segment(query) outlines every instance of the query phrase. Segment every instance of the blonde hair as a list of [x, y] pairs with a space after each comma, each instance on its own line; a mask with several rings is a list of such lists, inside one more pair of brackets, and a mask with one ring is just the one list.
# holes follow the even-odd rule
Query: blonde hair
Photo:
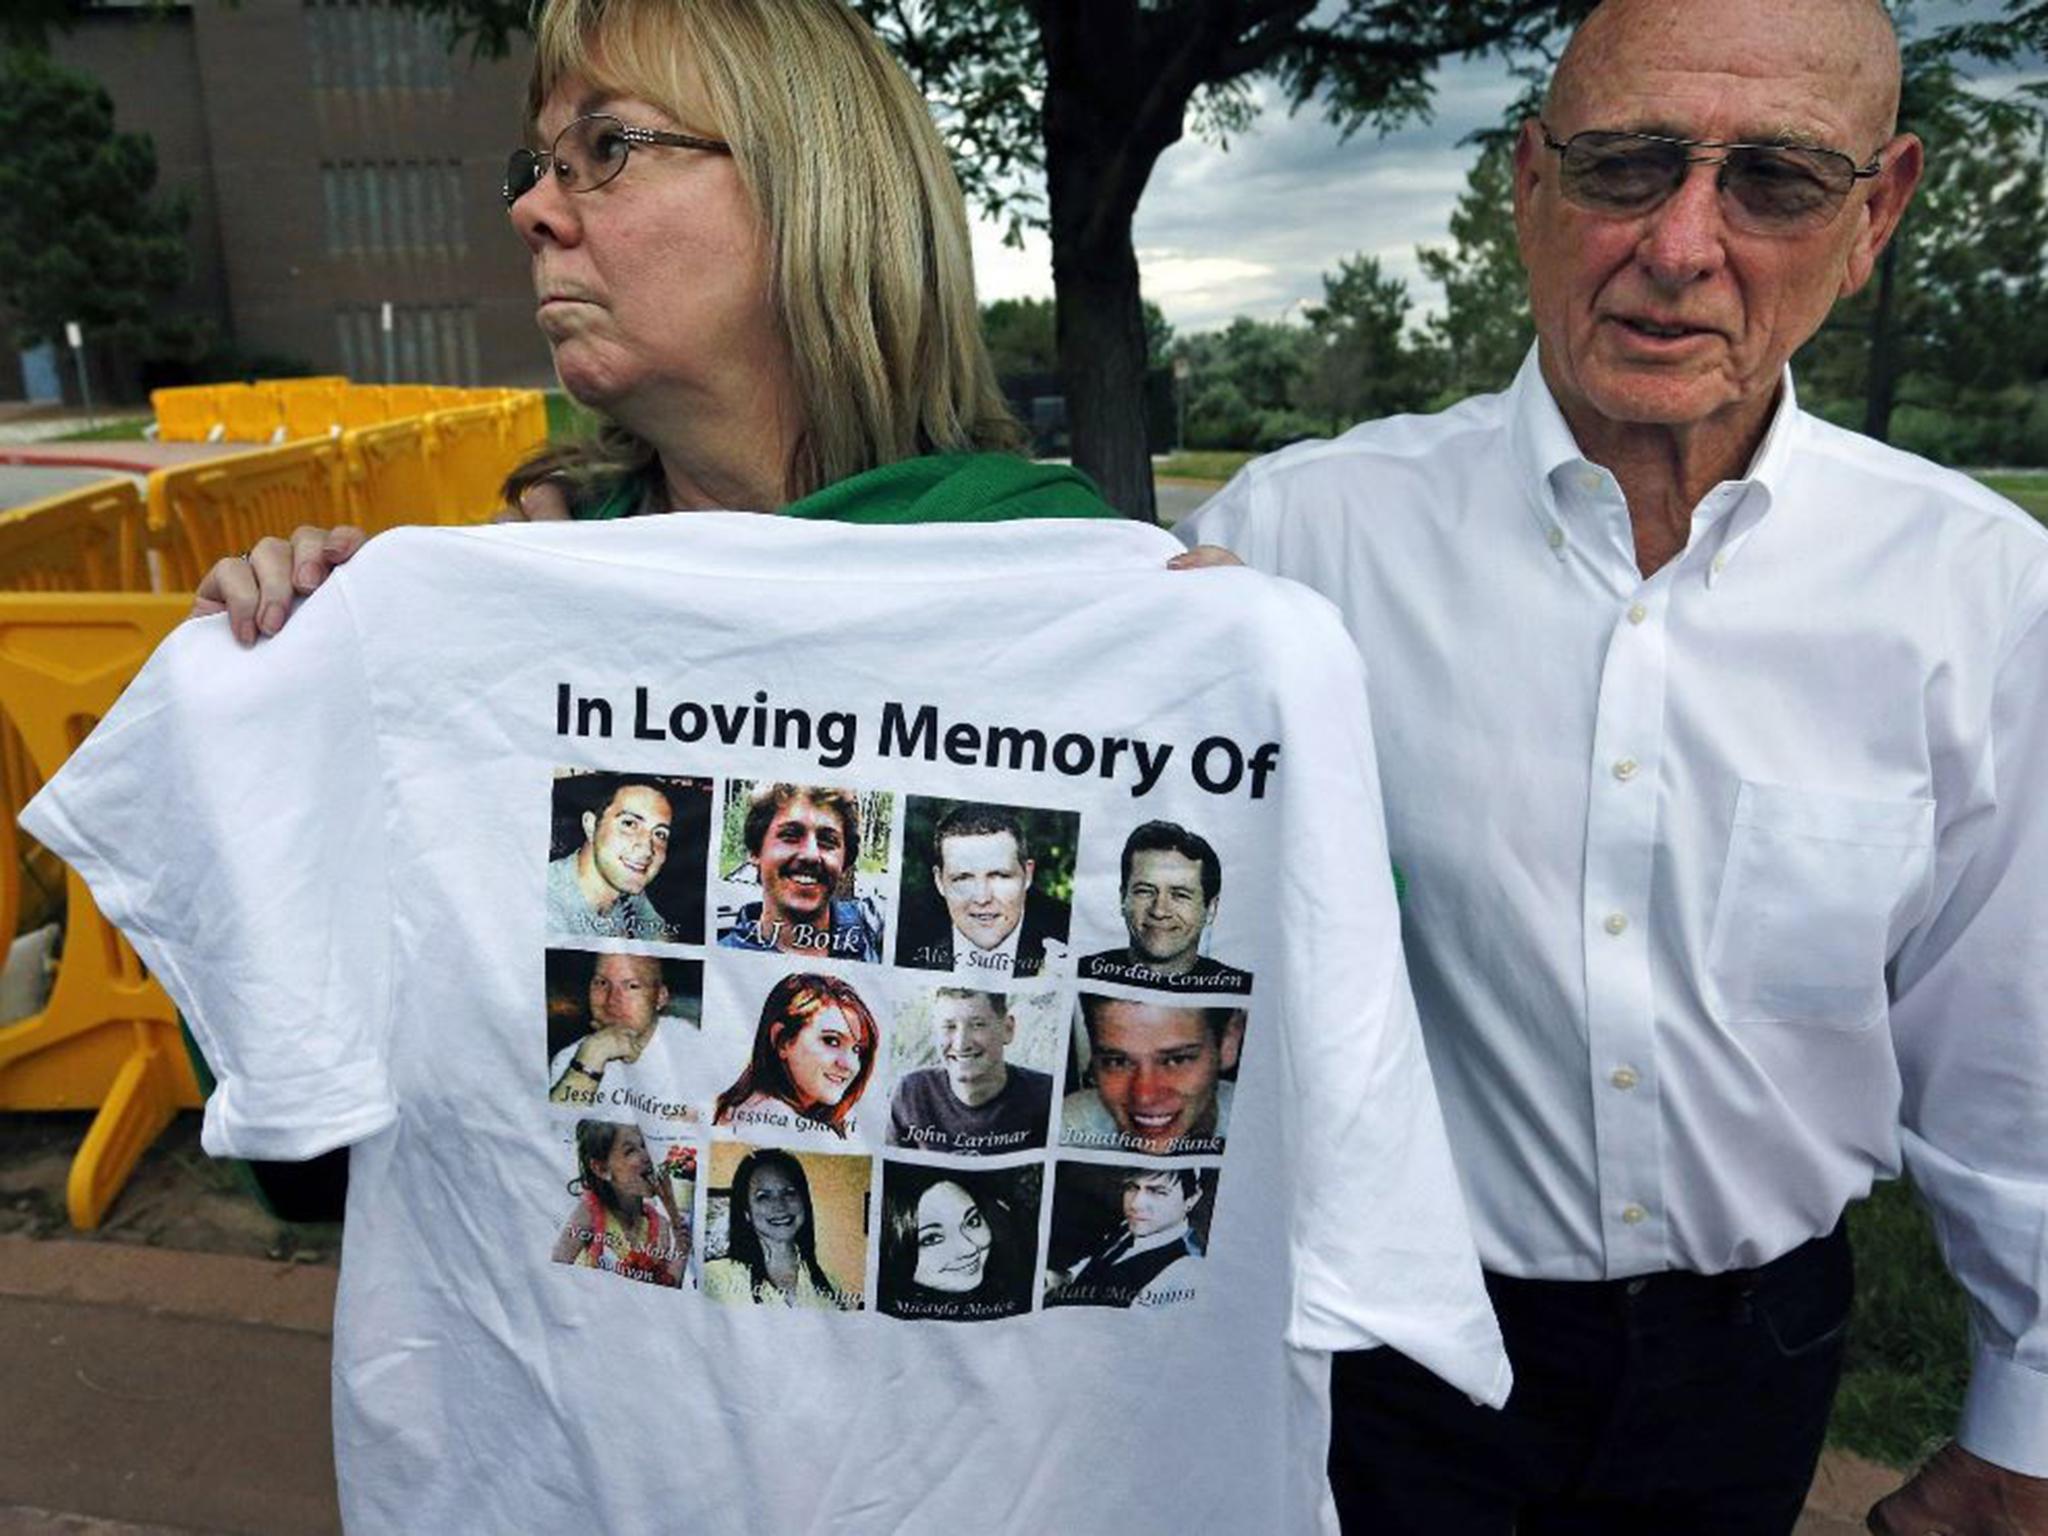
[[[686, 128], [724, 138], [772, 243], [771, 291], [790, 347], [802, 425], [784, 486], [791, 500], [881, 464], [935, 452], [1016, 448], [1022, 436], [1001, 395], [982, 339], [963, 198], [942, 142], [920, 95], [866, 25], [839, 0], [538, 0], [535, 62], [528, 89], [528, 123], [565, 78], [650, 102]], [[580, 481], [586, 487], [655, 469], [652, 446], [610, 423], [591, 450], [541, 456], [532, 467]]]

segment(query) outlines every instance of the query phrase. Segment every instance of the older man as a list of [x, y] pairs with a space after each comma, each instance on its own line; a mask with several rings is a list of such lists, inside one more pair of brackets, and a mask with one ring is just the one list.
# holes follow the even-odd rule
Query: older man
[[1975, 1367], [1956, 1444], [1872, 1516], [1875, 1530], [1982, 1536], [2048, 1532], [2048, 689], [2048, 540], [2021, 514], [1974, 483], [1801, 414], [1785, 364], [1840, 298], [1864, 284], [1918, 182], [1922, 146], [1895, 131], [1900, 55], [1877, 0], [1607, 1], [1580, 29], [1516, 151], [1515, 207], [1539, 344], [1509, 392], [1292, 449], [1250, 467], [1192, 522], [1193, 535], [1330, 592], [1367, 657], [1394, 855], [1409, 880], [1407, 943], [1430, 1051], [1518, 1380], [1506, 1414], [1481, 1415], [1380, 1351], [1340, 1359], [1334, 1471], [1351, 1528], [1368, 1531], [1785, 1533], [1797, 1517], [1837, 1377], [1851, 1282], [1841, 1212], [1904, 1163], [1933, 1208], [1946, 1257], [1971, 1295]]

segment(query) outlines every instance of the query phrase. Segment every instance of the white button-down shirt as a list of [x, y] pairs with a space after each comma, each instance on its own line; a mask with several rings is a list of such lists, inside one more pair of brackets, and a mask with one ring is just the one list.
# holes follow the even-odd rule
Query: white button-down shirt
[[1971, 1295], [1976, 1355], [1961, 1437], [1973, 1451], [2013, 1469], [2048, 1475], [2048, 536], [2025, 515], [1970, 480], [1798, 412], [1790, 384], [1751, 470], [1701, 500], [1685, 551], [1645, 579], [1618, 482], [1580, 453], [1531, 355], [1509, 392], [1299, 445], [1250, 465], [1180, 531], [1321, 590], [1338, 604], [1365, 657], [1393, 854], [1407, 881], [1406, 929], [1413, 984], [1485, 1263], [1513, 1276], [1591, 1278], [1752, 1267], [1832, 1228], [1847, 1204], [1905, 1164], [1933, 1208], [1942, 1249]]

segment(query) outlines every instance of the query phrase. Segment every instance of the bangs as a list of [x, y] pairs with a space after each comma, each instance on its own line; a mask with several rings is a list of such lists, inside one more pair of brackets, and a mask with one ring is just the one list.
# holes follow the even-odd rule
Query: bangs
[[548, 99], [567, 81], [580, 81], [595, 98], [632, 97], [656, 106], [682, 130], [714, 137], [726, 137], [701, 71], [692, 62], [702, 55], [688, 6], [677, 0], [549, 0], [537, 17], [534, 62], [528, 85], [525, 122], [531, 132]]

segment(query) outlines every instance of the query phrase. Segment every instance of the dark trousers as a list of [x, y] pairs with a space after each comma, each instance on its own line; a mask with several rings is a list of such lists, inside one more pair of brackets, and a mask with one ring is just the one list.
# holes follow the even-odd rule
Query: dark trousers
[[1510, 1402], [1502, 1412], [1472, 1405], [1464, 1395], [1388, 1348], [1334, 1356], [1331, 1476], [1346, 1536], [1782, 1536], [1793, 1529], [1809, 1487], [1839, 1377], [1854, 1271], [1845, 1233], [1839, 1228], [1758, 1269], [1713, 1277], [1674, 1272], [1631, 1281], [1555, 1282], [1486, 1277], [1516, 1377]]

